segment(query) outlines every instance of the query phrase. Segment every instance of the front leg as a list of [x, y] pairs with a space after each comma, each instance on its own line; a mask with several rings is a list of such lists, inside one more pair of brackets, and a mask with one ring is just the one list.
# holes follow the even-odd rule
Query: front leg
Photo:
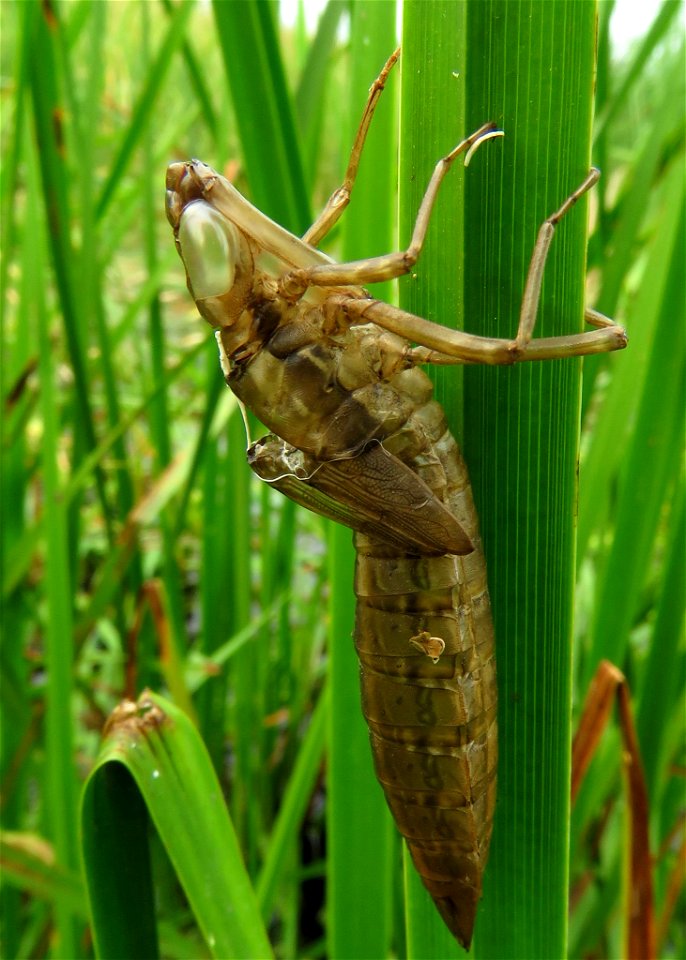
[[320, 242], [338, 221], [348, 204], [357, 174], [362, 152], [374, 112], [391, 70], [400, 56], [400, 48], [397, 48], [387, 61], [378, 77], [371, 86], [361, 121], [356, 134], [343, 182], [331, 195], [324, 209], [301, 239], [312, 246], [318, 246]]

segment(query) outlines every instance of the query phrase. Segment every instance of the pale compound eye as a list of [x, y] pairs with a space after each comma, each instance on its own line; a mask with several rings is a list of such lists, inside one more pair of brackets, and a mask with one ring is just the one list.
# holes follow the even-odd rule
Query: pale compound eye
[[178, 238], [183, 259], [194, 295], [196, 300], [220, 296], [228, 292], [234, 284], [236, 263], [239, 256], [240, 242], [236, 228], [205, 201], [199, 200], [187, 205], [182, 214], [178, 231]]

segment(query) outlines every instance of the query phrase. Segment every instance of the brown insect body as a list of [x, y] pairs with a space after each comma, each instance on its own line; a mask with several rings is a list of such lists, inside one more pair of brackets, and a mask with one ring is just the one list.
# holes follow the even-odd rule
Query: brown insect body
[[[353, 487], [357, 507], [387, 505], [412, 533], [396, 530], [395, 543], [376, 535], [376, 525], [355, 533], [357, 610], [354, 642], [361, 662], [362, 709], [368, 724], [376, 771], [399, 830], [407, 841], [416, 866], [452, 933], [466, 946], [470, 942], [488, 849], [494, 810], [497, 749], [495, 661], [485, 566], [467, 471], [425, 373], [405, 366], [406, 345], [394, 351], [399, 371], [383, 379], [379, 371], [395, 362], [389, 356], [378, 366], [361, 362], [360, 337], [382, 343], [388, 336], [372, 325], [347, 331], [329, 343], [319, 330], [316, 340], [283, 357], [279, 345], [282, 338], [276, 333], [247, 366], [234, 365], [226, 381], [266, 424], [296, 448], [312, 455], [303, 484], [338, 498], [341, 485], [349, 486], [351, 468], [362, 482]], [[403, 465], [422, 483], [422, 509], [444, 507], [430, 530], [423, 529], [418, 499], [407, 491], [412, 484]], [[436, 659], [415, 640], [424, 635], [442, 640], [443, 650]], [[388, 470], [382, 481], [368, 470], [372, 457], [382, 457]], [[283, 418], [295, 396], [302, 415]], [[333, 475], [333, 482], [322, 479], [322, 461]], [[273, 471], [259, 471], [253, 459], [253, 470], [273, 481]], [[415, 537], [433, 541], [418, 546]], [[337, 517], [354, 527], [354, 519]], [[268, 410], [260, 399], [268, 394]]]
[[500, 340], [449, 330], [370, 298], [361, 284], [398, 276], [411, 269], [420, 252], [437, 188], [454, 159], [497, 133], [489, 123], [452, 150], [435, 167], [407, 251], [347, 264], [335, 264], [314, 245], [331, 229], [347, 203], [374, 104], [398, 54], [396, 50], [372, 88], [344, 182], [302, 240], [270, 221], [209, 167], [197, 161], [172, 164], [167, 170], [167, 212], [199, 312], [215, 327], [223, 370], [230, 389], [274, 433], [251, 446], [247, 459], [256, 474], [299, 503], [355, 530], [357, 607], [355, 642], [361, 665], [362, 700], [379, 781], [416, 866], [448, 927], [466, 948], [470, 943], [489, 845], [495, 800], [497, 751], [494, 643], [484, 560], [467, 471], [421, 363], [508, 363], [619, 350], [626, 345], [625, 332], [595, 311], [585, 311], [593, 332], [532, 340], [544, 264], [556, 224], [599, 177], [594, 170], [541, 227], [531, 262], [516, 339]]
[[[363, 710], [368, 724], [376, 772], [397, 825], [406, 840], [417, 869], [450, 930], [464, 946], [469, 946], [489, 847], [495, 800], [497, 754], [496, 687], [493, 633], [485, 570], [467, 475], [450, 433], [444, 435], [443, 467], [458, 483], [449, 496], [467, 522], [474, 549], [465, 555], [423, 556], [400, 551], [363, 534], [355, 533], [357, 556], [355, 587], [357, 602], [355, 642], [360, 660]], [[437, 658], [412, 640], [419, 637], [439, 639], [445, 647]]]
[[[233, 287], [216, 297], [198, 298], [189, 279], [199, 310], [215, 326], [227, 382], [234, 392], [281, 441], [257, 444], [249, 457], [254, 471], [300, 502], [313, 493], [309, 507], [332, 516], [349, 490], [348, 514], [335, 517], [356, 529], [357, 561], [355, 587], [358, 600], [355, 641], [361, 664], [362, 698], [378, 776], [398, 827], [406, 839], [419, 872], [452, 932], [464, 945], [470, 942], [493, 819], [497, 748], [495, 675], [493, 641], [484, 562], [466, 469], [439, 405], [432, 398], [432, 383], [416, 365], [409, 342], [370, 323], [341, 324], [339, 311], [331, 307], [334, 289], [295, 304], [280, 292], [276, 275], [259, 267], [260, 249], [234, 224], [236, 270]], [[177, 165], [170, 177], [174, 210], [206, 199], [216, 182], [202, 165]], [[422, 636], [443, 641], [439, 658], [421, 644]], [[362, 288], [345, 288], [346, 298], [371, 302]], [[277, 464], [265, 463], [271, 453]]]
[[[363, 396], [375, 396], [369, 385], [381, 385], [384, 403], [351, 420], [351, 408], [361, 403], [354, 393], [338, 398], [338, 412], [327, 408], [327, 396], [315, 398], [315, 369], [323, 373], [318, 389], [336, 379], [330, 356], [322, 348], [306, 389], [313, 392], [313, 411], [326, 410], [328, 456], [335, 447], [344, 459], [328, 462], [323, 469], [314, 457], [299, 465], [304, 476], [293, 485], [295, 465], [284, 461], [282, 444], [272, 441], [276, 462], [268, 465], [264, 441], [248, 456], [255, 471], [292, 497], [354, 528], [357, 557], [355, 580], [357, 603], [355, 643], [361, 666], [362, 706], [368, 724], [376, 772], [397, 825], [408, 844], [416, 867], [449, 928], [461, 943], [469, 946], [487, 857], [494, 811], [497, 761], [496, 688], [493, 633], [484, 562], [467, 471], [427, 377], [416, 368], [380, 382], [378, 373], [369, 368], [367, 381], [357, 388]], [[341, 488], [351, 492], [356, 515], [342, 516], [305, 500], [305, 488], [341, 498]], [[397, 522], [382, 538], [377, 535], [382, 520], [361, 524], [359, 517], [365, 506], [382, 511], [385, 504]], [[305, 450], [313, 448], [312, 439], [296, 432], [287, 438]], [[338, 443], [332, 437], [330, 422], [342, 424]], [[366, 328], [362, 335], [382, 338], [382, 331]], [[319, 456], [323, 429], [315, 429]], [[382, 477], [376, 469], [379, 458], [387, 469]], [[358, 438], [351, 431], [356, 420], [362, 429]], [[439, 516], [426, 516], [429, 504], [439, 512]], [[388, 423], [397, 428], [387, 435]], [[305, 369], [296, 363], [301, 378]], [[410, 480], [402, 467], [410, 467]]]

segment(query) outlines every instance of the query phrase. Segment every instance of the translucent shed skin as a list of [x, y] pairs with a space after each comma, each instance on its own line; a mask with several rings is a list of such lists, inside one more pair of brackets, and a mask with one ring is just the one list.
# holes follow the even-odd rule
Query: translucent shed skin
[[288, 274], [331, 261], [323, 254], [272, 222], [206, 165], [196, 162], [171, 164], [167, 173], [167, 211], [198, 310], [215, 328], [225, 380], [239, 399], [274, 433], [248, 450], [251, 469], [297, 502], [353, 528], [357, 554], [355, 643], [361, 666], [362, 701], [378, 777], [399, 830], [405, 838], [418, 871], [448, 927], [463, 947], [470, 945], [490, 839], [495, 801], [497, 746], [494, 642], [483, 553], [467, 470], [416, 352], [407, 340], [374, 324], [374, 312], [383, 308], [359, 286], [289, 288]]

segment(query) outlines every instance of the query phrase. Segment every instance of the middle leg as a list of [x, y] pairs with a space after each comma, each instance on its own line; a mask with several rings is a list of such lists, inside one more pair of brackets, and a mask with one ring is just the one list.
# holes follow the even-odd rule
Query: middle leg
[[346, 263], [328, 263], [291, 271], [283, 275], [280, 282], [281, 292], [285, 298], [297, 300], [309, 286], [330, 286], [357, 285], [393, 279], [409, 272], [416, 262], [421, 252], [439, 187], [455, 159], [462, 153], [467, 153], [466, 163], [470, 159], [475, 149], [485, 140], [505, 135], [492, 123], [487, 123], [461, 142], [436, 164], [418, 212], [409, 248], [403, 251]]

